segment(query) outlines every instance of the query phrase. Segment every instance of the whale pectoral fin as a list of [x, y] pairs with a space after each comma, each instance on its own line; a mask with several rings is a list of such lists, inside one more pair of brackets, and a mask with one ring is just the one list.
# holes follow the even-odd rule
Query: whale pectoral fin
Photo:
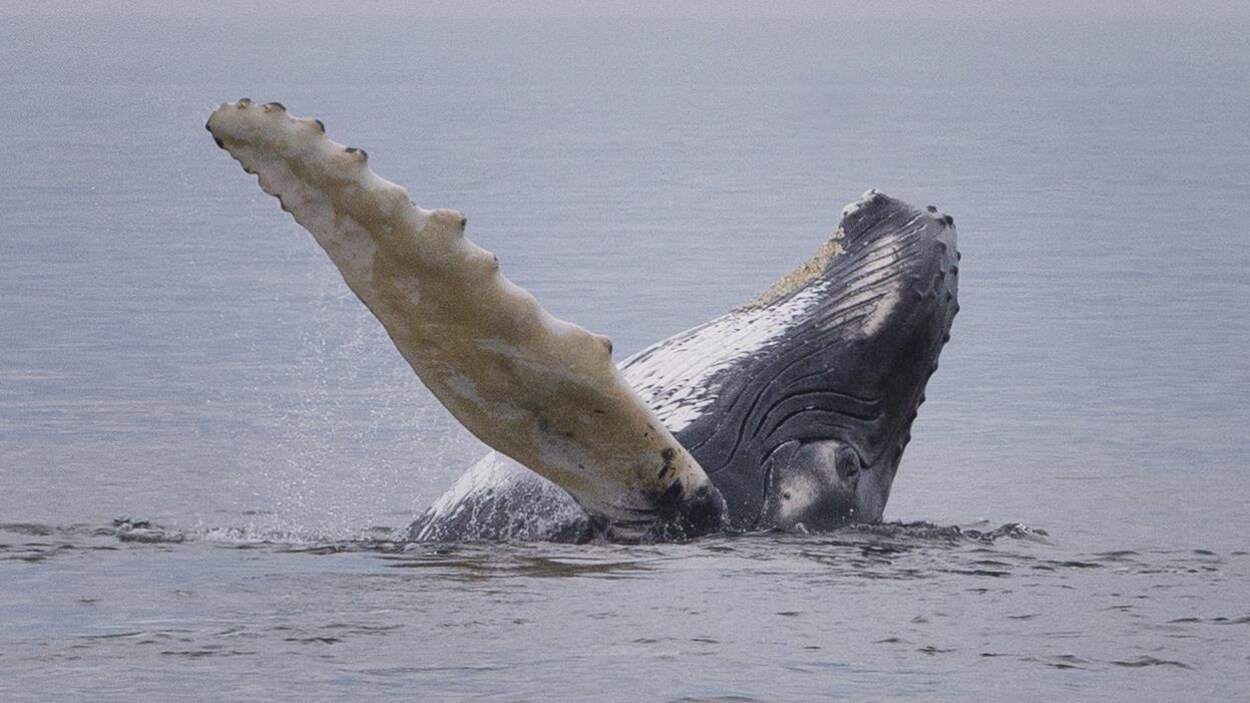
[[567, 490], [590, 515], [597, 528], [620, 540], [691, 536], [720, 528], [725, 504], [701, 468], [625, 381], [612, 360], [610, 340], [549, 315], [530, 295], [499, 273], [496, 258], [464, 237], [466, 220], [458, 211], [418, 209], [403, 188], [377, 176], [367, 166], [367, 153], [331, 142], [319, 120], [294, 118], [278, 103], [262, 105], [243, 100], [220, 106], [205, 124], [219, 146], [227, 150], [312, 235], [336, 265], [349, 287], [381, 322], [399, 350], [425, 385], [477, 438]]

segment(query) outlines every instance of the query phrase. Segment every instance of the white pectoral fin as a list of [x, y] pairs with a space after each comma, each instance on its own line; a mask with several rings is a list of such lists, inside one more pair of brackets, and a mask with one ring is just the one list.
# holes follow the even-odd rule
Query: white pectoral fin
[[496, 258], [464, 237], [465, 217], [453, 210], [428, 211], [414, 206], [406, 190], [377, 176], [367, 166], [367, 153], [332, 142], [318, 120], [291, 117], [283, 106], [242, 100], [220, 106], [205, 125], [219, 145], [228, 151], [319, 242], [348, 285], [382, 323], [400, 352], [434, 395], [479, 439], [567, 490], [602, 529], [617, 538], [681, 537], [720, 528], [724, 503], [701, 468], [628, 385], [612, 360], [610, 340], [550, 316], [530, 295], [499, 273]]

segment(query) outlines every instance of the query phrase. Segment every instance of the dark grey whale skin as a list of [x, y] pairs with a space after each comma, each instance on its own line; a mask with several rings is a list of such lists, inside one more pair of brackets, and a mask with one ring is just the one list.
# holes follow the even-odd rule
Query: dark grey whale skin
[[[846, 523], [879, 521], [919, 407], [957, 310], [958, 259], [952, 218], [933, 212], [921, 211], [881, 194], [873, 194], [841, 221], [844, 253], [834, 258], [808, 287], [827, 280], [831, 287], [801, 319], [795, 321], [781, 342], [721, 372], [709, 382], [719, 386], [715, 404], [676, 437], [695, 456], [726, 500], [728, 524], [733, 529], [830, 529]], [[805, 506], [788, 506], [787, 485], [803, 487]]]
[[[953, 220], [931, 206], [923, 211], [872, 190], [846, 210], [840, 225], [842, 253], [831, 258], [818, 275], [762, 306], [765, 313], [819, 287], [819, 299], [787, 323], [787, 333], [741, 357], [703, 382], [713, 399], [696, 418], [674, 434], [702, 466], [725, 500], [724, 528], [731, 531], [771, 530], [820, 531], [851, 523], [879, 521], [928, 381], [957, 313], [958, 254]], [[439, 540], [520, 538], [583, 541], [602, 533], [587, 516], [568, 510], [568, 495], [534, 475], [501, 487], [478, 490], [461, 501], [465, 508], [446, 515], [429, 511], [410, 526], [408, 536]], [[705, 328], [699, 327], [670, 338], [630, 360], [634, 365]], [[572, 516], [538, 533], [525, 531], [525, 521], [562, 513]], [[694, 537], [696, 533], [677, 529], [660, 534]]]

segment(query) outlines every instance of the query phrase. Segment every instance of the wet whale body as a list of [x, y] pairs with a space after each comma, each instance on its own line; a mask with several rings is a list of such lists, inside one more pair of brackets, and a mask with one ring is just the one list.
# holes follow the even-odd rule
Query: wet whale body
[[745, 306], [613, 364], [610, 340], [553, 317], [499, 272], [498, 260], [463, 236], [468, 221], [459, 211], [419, 209], [405, 190], [369, 171], [366, 152], [331, 142], [319, 120], [292, 117], [280, 103], [259, 105], [245, 99], [218, 107], [205, 128], [309, 232], [335, 263], [347, 284], [378, 319], [419, 378], [462, 424], [493, 449], [407, 529], [412, 540], [486, 540], [519, 539], [647, 541], [690, 538], [722, 530], [822, 530], [880, 519], [916, 414], [957, 310], [958, 258], [953, 220], [932, 207], [921, 210], [872, 190], [843, 210], [841, 224], [811, 259]]

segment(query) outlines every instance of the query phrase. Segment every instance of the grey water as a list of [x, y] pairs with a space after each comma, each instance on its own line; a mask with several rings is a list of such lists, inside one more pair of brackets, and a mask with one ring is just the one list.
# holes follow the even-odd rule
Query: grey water
[[[1250, 681], [1250, 405], [1250, 48], [1244, 11], [1132, 15], [1078, 9], [995, 15], [986, 7], [802, 6], [590, 11], [532, 6], [304, 11], [292, 3], [267, 12], [117, 6], [0, 12], [0, 640], [0, 700], [402, 699], [407, 700], [1167, 700], [1243, 696]], [[953, 214], [960, 232], [962, 310], [919, 416], [886, 513], [888, 524], [821, 535], [750, 535], [657, 546], [518, 544], [404, 545], [391, 537], [484, 451], [431, 399], [316, 246], [201, 129], [215, 104], [246, 96], [324, 120], [333, 139], [367, 149], [375, 171], [407, 187], [420, 205], [464, 210], [471, 238], [499, 255], [504, 272], [558, 315], [614, 337], [618, 358], [742, 303], [813, 252], [835, 228], [841, 207], [869, 187]]]

